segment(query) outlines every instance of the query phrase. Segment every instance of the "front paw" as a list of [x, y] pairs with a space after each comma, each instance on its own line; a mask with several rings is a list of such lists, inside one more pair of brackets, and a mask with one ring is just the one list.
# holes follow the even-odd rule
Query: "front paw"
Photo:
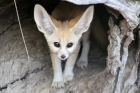
[[77, 62], [77, 66], [81, 68], [82, 69], [86, 68], [88, 65], [88, 59], [84, 58], [86, 59], [83, 58], [80, 58]]
[[52, 86], [52, 88], [63, 88], [64, 86], [64, 82], [62, 81], [53, 81]]
[[74, 74], [73, 73], [69, 74], [67, 73], [68, 74], [64, 74], [63, 79], [64, 77], [64, 83], [67, 84], [68, 82], [73, 80]]

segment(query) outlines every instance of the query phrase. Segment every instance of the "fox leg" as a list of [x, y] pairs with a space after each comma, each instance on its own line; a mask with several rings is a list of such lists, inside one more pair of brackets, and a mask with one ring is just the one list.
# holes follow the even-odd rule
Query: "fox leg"
[[88, 54], [90, 46], [89, 36], [90, 34], [90, 30], [88, 31], [87, 32], [83, 34], [82, 39], [82, 47], [83, 45], [80, 57], [77, 62], [77, 66], [83, 69], [83, 68], [87, 67], [88, 63]]
[[52, 63], [53, 67], [54, 79], [53, 77], [52, 87], [55, 88], [60, 88], [64, 87], [64, 83], [62, 73], [61, 60], [58, 59], [56, 54], [51, 54]]
[[74, 75], [73, 69], [78, 55], [80, 47], [78, 47], [75, 52], [71, 54], [66, 63], [63, 75], [64, 81], [66, 84], [69, 80], [70, 81], [73, 79]]

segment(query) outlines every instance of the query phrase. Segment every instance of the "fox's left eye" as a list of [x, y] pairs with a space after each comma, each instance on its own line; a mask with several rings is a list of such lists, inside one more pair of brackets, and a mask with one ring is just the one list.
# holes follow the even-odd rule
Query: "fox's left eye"
[[67, 48], [69, 48], [73, 46], [73, 43], [68, 43], [67, 46]]

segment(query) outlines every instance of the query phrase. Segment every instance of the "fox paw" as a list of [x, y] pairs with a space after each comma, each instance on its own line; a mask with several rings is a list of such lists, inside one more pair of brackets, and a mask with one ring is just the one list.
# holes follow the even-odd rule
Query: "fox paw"
[[52, 84], [52, 88], [63, 88], [64, 86], [64, 82], [62, 81], [54, 81]]
[[72, 74], [70, 75], [64, 75], [64, 83], [67, 84], [68, 82], [73, 80], [74, 75]]
[[86, 68], [88, 65], [88, 60], [86, 59], [79, 59], [77, 62], [77, 66], [81, 68], [82, 69]]

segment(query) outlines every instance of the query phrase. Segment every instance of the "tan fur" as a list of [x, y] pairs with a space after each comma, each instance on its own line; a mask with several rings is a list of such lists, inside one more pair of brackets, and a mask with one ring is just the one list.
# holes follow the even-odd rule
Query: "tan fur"
[[[42, 6], [38, 5], [35, 6], [34, 17], [38, 28], [44, 35], [47, 41], [51, 52], [51, 56], [54, 74], [54, 78], [52, 83], [52, 87], [57, 88], [59, 88], [64, 87], [64, 83], [68, 83], [67, 82], [72, 80], [74, 77], [73, 69], [77, 58], [80, 47], [80, 38], [81, 38], [83, 33], [86, 32], [87, 32], [93, 17], [93, 11], [94, 7], [92, 6], [91, 6], [87, 8], [87, 6], [83, 6], [83, 7], [68, 3], [64, 2], [63, 2], [59, 4], [52, 13], [51, 17]], [[86, 37], [83, 43], [85, 43], [82, 45], [85, 45], [83, 49], [83, 54], [82, 52], [81, 60], [78, 62], [81, 67], [87, 66], [88, 61], [87, 58], [89, 47], [88, 38], [87, 40], [88, 36], [86, 36]], [[61, 60], [66, 60], [67, 58], [67, 60], [64, 71], [62, 73]], [[67, 46], [70, 44], [72, 44], [71, 48]], [[57, 42], [57, 46], [56, 44]]]
[[[73, 18], [70, 20], [69, 19], [64, 21], [58, 20], [56, 20], [53, 16], [53, 14], [51, 18], [57, 28], [61, 28], [60, 29], [65, 27], [66, 28], [68, 29], [73, 27], [80, 18], [82, 16], [77, 16]], [[55, 16], [56, 16], [56, 15], [55, 14]], [[64, 28], [64, 30], [65, 30], [65, 29]]]

